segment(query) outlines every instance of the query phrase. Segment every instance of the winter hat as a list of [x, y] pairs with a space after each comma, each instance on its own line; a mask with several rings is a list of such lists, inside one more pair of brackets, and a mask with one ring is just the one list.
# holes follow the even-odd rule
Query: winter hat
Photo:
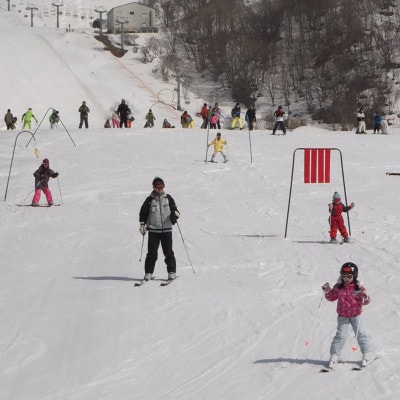
[[218, 131], [217, 136], [219, 136], [220, 138], [221, 134], [220, 131], [219, 133]]
[[341, 197], [339, 193], [338, 192], [334, 192], [333, 196], [333, 200], [337, 199], [341, 199]]
[[158, 177], [156, 177], [154, 178], [152, 183], [153, 187], [157, 185], [164, 185], [165, 187], [165, 184], [162, 178]]
[[43, 159], [42, 163], [45, 164], [49, 164], [49, 160], [46, 158], [44, 159]]
[[351, 274], [352, 275], [354, 280], [356, 280], [358, 276], [358, 269], [357, 265], [351, 262], [347, 262], [342, 265], [340, 272], [341, 275]]

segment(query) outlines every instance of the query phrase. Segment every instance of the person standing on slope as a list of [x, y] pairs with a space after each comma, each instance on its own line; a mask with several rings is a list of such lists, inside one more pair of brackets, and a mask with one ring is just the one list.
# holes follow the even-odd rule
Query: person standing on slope
[[228, 161], [226, 155], [223, 150], [224, 145], [228, 144], [227, 143], [226, 140], [221, 137], [221, 133], [217, 133], [217, 135], [216, 136], [208, 146], [209, 148], [212, 144], [214, 147], [214, 151], [211, 158], [210, 162], [215, 162], [214, 160], [217, 153], [221, 153], [222, 157], [223, 156], [225, 164]]
[[238, 125], [240, 130], [244, 129], [243, 128], [242, 123], [240, 117], [241, 112], [241, 108], [239, 103], [236, 103], [235, 107], [231, 109], [231, 116], [232, 118], [230, 128], [232, 130]]
[[381, 126], [382, 118], [379, 112], [376, 112], [374, 116], [374, 127], [373, 132], [374, 134], [377, 133], [379, 134], [381, 129]]
[[276, 111], [274, 112], [274, 116], [276, 120], [275, 125], [274, 124], [272, 135], [275, 135], [277, 129], [280, 128], [282, 131], [284, 136], [285, 134], [286, 136], [286, 128], [284, 119], [286, 114], [281, 105], [280, 105]]
[[124, 124], [125, 128], [129, 127], [128, 126], [128, 122], [127, 120], [129, 108], [124, 99], [122, 99], [121, 104], [118, 106], [117, 113], [120, 119], [120, 122], [119, 127], [122, 128]]
[[144, 128], [153, 127], [154, 127], [154, 122], [156, 119], [151, 109], [149, 109], [149, 110], [145, 117], [146, 121]]
[[85, 101], [83, 101], [81, 106], [80, 106], [78, 110], [80, 114], [80, 121], [79, 128], [81, 129], [83, 125], [83, 123], [85, 124], [85, 128], [88, 128], [88, 115], [90, 111], [89, 107], [87, 106]]
[[200, 112], [202, 120], [203, 120], [202, 124], [200, 128], [203, 129], [207, 129], [208, 125], [208, 110], [207, 103], [204, 103], [204, 104]]
[[52, 206], [53, 204], [52, 194], [48, 186], [49, 179], [58, 177], [59, 173], [52, 170], [49, 166], [49, 159], [45, 158], [39, 168], [34, 172], [35, 182], [35, 191], [31, 206], [35, 206], [34, 207], [39, 205], [42, 190], [45, 195], [49, 206]]
[[8, 109], [6, 114], [5, 115], [4, 120], [6, 124], [7, 130], [10, 130], [15, 129], [15, 120], [13, 114], [12, 114], [10, 109]]
[[343, 219], [342, 212], [347, 212], [356, 206], [353, 202], [348, 206], [346, 206], [341, 202], [341, 198], [338, 192], [334, 192], [333, 196], [332, 201], [328, 206], [330, 214], [329, 220], [330, 226], [330, 239], [331, 237], [330, 243], [338, 243], [336, 238], [338, 229], [341, 234], [345, 243], [349, 242], [349, 236]]
[[31, 129], [31, 121], [32, 117], [38, 124], [38, 121], [36, 117], [35, 117], [33, 113], [32, 108], [29, 108], [22, 116], [22, 117], [23, 122], [22, 131], [27, 125], [30, 131]]
[[357, 120], [358, 124], [356, 132], [356, 134], [366, 134], [366, 129], [365, 116], [364, 109], [361, 107], [360, 107], [357, 113]]
[[56, 128], [59, 121], [60, 121], [59, 112], [59, 111], [53, 109], [53, 110], [49, 118], [49, 120], [51, 128], [52, 130], [56, 125]]
[[256, 110], [253, 104], [251, 104], [246, 112], [246, 119], [250, 131], [254, 130], [254, 126], [256, 121]]
[[337, 330], [330, 347], [330, 351], [329, 368], [334, 368], [337, 364], [347, 337], [348, 329], [350, 324], [354, 332], [362, 354], [361, 366], [364, 367], [374, 360], [368, 337], [361, 323], [361, 315], [363, 305], [368, 305], [371, 301], [370, 297], [365, 288], [358, 280], [358, 269], [357, 265], [351, 262], [345, 262], [340, 269], [340, 277], [332, 289], [327, 281], [322, 287], [325, 297], [329, 302], [337, 301], [337, 311], [338, 315], [337, 322]]
[[158, 249], [161, 242], [167, 268], [169, 281], [176, 279], [176, 259], [173, 251], [172, 232], [172, 228], [180, 216], [174, 199], [164, 191], [165, 185], [163, 179], [157, 177], [152, 181], [153, 191], [145, 200], [141, 207], [139, 214], [140, 233], [144, 236], [148, 230], [148, 250], [145, 261], [145, 273], [144, 280], [147, 281], [152, 279], [156, 261], [158, 257]]

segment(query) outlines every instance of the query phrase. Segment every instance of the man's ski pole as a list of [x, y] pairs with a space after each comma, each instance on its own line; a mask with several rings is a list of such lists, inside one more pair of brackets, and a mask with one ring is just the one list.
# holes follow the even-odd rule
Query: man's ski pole
[[186, 246], [181, 230], [178, 221], [177, 224], [178, 228], [183, 244], [184, 247], [190, 264], [193, 272], [195, 275], [196, 273], [192, 263]]
[[139, 261], [140, 263], [142, 259], [143, 248], [144, 246], [144, 241], [145, 235], [141, 235], [143, 236], [142, 241], [140, 256]]

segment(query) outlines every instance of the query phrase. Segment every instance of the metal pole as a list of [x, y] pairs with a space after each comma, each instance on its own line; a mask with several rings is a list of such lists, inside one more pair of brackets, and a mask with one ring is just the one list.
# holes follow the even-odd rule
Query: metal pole
[[57, 179], [59, 191], [60, 194], [61, 204], [63, 204], [63, 199], [61, 190], [60, 183], [57, 175]]
[[292, 189], [293, 180], [294, 168], [295, 154], [298, 149], [297, 149], [293, 152], [292, 167], [291, 178], [290, 185], [289, 198], [288, 202], [287, 217], [286, 219], [285, 234], [284, 236], [286, 239], [287, 235], [288, 222], [290, 206]]
[[180, 77], [178, 74], [177, 79], [177, 95], [178, 93], [177, 102], [177, 109], [178, 111], [182, 111], [182, 109], [180, 103]]
[[209, 125], [210, 125], [208, 122], [207, 127], [207, 132], [206, 141], [207, 139], [206, 147], [206, 151], [205, 160], [204, 160], [206, 164], [208, 161], [208, 149], [209, 133]]
[[76, 147], [76, 145], [69, 132], [63, 123], [60, 117], [60, 120], [59, 120], [67, 133], [75, 147]]
[[[341, 149], [335, 149], [339, 151], [340, 157], [341, 167], [342, 171], [343, 189], [344, 187], [345, 202], [346, 206], [348, 205], [347, 198], [347, 194], [346, 190], [344, 174], [343, 161], [342, 154], [340, 150]], [[349, 216], [349, 212], [347, 212], [348, 228], [349, 232], [349, 236], [351, 236], [351, 229]]]
[[34, 134], [33, 136], [32, 132], [28, 131], [25, 130], [18, 133], [15, 139], [14, 147], [13, 149], [11, 161], [9, 171], [6, 187], [5, 195], [4, 197], [4, 201], [6, 201], [8, 190], [8, 189], [10, 178], [12, 168], [14, 157], [16, 146], [17, 141], [20, 135], [21, 134], [26, 132], [30, 134], [34, 140], [35, 142]]

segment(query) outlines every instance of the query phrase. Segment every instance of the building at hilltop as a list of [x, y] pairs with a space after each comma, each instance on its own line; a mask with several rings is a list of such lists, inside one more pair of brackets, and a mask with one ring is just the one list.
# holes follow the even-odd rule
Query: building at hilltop
[[135, 2], [130, 3], [112, 8], [107, 14], [107, 27], [108, 33], [115, 34], [121, 32], [121, 27], [123, 24], [123, 32], [156, 32], [159, 30], [154, 26], [156, 17], [155, 14], [155, 9], [143, 5]]

